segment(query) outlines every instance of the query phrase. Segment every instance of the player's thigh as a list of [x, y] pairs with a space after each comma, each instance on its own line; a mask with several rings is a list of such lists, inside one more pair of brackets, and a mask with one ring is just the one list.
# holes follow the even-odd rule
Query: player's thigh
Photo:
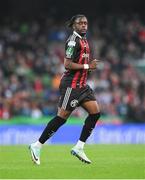
[[62, 108], [58, 108], [58, 112], [57, 115], [64, 119], [67, 119], [70, 115], [72, 112], [72, 111], [65, 110]]
[[59, 109], [58, 113], [59, 115], [67, 118], [71, 113], [78, 105], [79, 104], [78, 99], [78, 92], [77, 90], [70, 87], [64, 87], [66, 88], [62, 87], [60, 93], [61, 91], [59, 100], [58, 105]]
[[87, 101], [81, 104], [82, 107], [90, 114], [95, 114], [100, 112], [100, 108], [98, 103], [96, 102], [98, 101], [93, 101], [95, 100], [91, 101]]

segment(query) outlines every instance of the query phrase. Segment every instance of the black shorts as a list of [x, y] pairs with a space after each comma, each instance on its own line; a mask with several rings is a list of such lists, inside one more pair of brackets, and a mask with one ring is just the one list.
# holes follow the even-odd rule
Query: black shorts
[[62, 87], [61, 85], [60, 90], [60, 97], [58, 105], [59, 107], [65, 109], [63, 110], [73, 111], [76, 107], [81, 106], [81, 104], [87, 101], [96, 101], [96, 100], [93, 90], [87, 85], [86, 87], [80, 88], [76, 88], [74, 89], [70, 87]]

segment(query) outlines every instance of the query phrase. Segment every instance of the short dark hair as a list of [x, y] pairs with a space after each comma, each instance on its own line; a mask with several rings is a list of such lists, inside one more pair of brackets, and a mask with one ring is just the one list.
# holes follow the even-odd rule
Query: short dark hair
[[66, 22], [67, 27], [72, 28], [73, 25], [76, 19], [86, 17], [86, 16], [82, 14], [78, 14], [74, 16], [72, 18]]

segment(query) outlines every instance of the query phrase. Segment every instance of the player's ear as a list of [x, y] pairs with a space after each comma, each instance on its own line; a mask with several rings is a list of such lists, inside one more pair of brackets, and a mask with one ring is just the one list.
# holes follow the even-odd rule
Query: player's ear
[[72, 28], [75, 30], [75, 24], [73, 24]]

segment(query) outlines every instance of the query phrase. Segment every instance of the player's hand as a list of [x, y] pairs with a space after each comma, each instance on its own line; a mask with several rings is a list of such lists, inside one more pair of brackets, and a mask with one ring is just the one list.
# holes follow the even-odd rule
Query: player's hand
[[93, 69], [92, 70], [96, 69], [98, 64], [99, 64], [100, 60], [95, 59], [93, 60], [89, 63], [89, 69]]

